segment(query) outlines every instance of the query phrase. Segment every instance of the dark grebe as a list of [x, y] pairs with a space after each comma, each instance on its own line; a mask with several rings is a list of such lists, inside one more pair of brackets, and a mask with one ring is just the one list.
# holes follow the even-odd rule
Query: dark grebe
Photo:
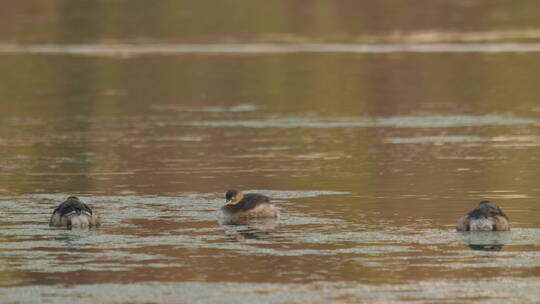
[[88, 205], [79, 200], [79, 198], [74, 196], [70, 196], [54, 210], [49, 222], [49, 226], [66, 227], [96, 227], [100, 225], [100, 219], [91, 209]]
[[475, 207], [469, 211], [466, 215], [459, 219], [456, 227], [457, 231], [506, 231], [510, 230], [510, 224], [508, 218], [497, 205], [486, 200], [487, 201], [482, 201]]
[[241, 191], [231, 189], [227, 191], [225, 196], [226, 200], [226, 204], [221, 208], [225, 216], [233, 218], [274, 218], [279, 216], [279, 210], [275, 205], [271, 203], [268, 197], [260, 194], [250, 193], [244, 195]]

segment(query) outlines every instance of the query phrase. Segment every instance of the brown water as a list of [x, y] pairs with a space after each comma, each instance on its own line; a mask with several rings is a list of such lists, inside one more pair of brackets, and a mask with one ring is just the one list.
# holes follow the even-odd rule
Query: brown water
[[[145, 1], [60, 1], [6, 2], [0, 14], [0, 153], [0, 303], [536, 303], [540, 301], [540, 91], [538, 87], [540, 24], [533, 0], [516, 4], [503, 1], [422, 1], [404, 4], [391, 1], [273, 1], [269, 2], [163, 1], [150, 5]], [[242, 226], [220, 225], [218, 211], [229, 187], [267, 194], [282, 209], [281, 219]], [[458, 218], [483, 198], [499, 203], [511, 219], [514, 230], [503, 233], [458, 234], [453, 229]], [[102, 216], [103, 227], [92, 230], [51, 229], [46, 225], [52, 209], [69, 195], [78, 195]]]

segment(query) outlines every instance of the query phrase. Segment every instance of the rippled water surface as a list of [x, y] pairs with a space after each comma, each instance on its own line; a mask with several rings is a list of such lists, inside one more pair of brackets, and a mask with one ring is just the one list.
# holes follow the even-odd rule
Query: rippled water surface
[[[147, 1], [79, 1], [8, 2], [0, 13], [4, 24], [0, 31], [0, 303], [538, 303], [540, 299], [540, 94], [538, 87], [540, 24], [532, 0], [516, 5], [499, 1], [422, 1], [405, 5], [387, 1], [299, 2], [284, 0], [261, 4], [240, 0], [226, 6], [213, 1], [163, 1], [149, 6]], [[224, 225], [218, 212], [230, 187], [268, 195], [282, 211], [279, 220], [260, 220], [241, 225]], [[484, 198], [500, 204], [512, 222], [511, 232], [456, 233], [456, 220]], [[70, 195], [77, 195], [101, 215], [103, 226], [92, 230], [49, 228], [47, 224], [53, 208]]]

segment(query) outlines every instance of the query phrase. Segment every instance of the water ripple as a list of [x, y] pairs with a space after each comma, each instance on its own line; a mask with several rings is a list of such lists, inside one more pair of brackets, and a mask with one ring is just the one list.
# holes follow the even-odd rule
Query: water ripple
[[364, 117], [352, 118], [354, 117], [329, 119], [294, 117], [270, 119], [252, 120], [201, 121], [186, 122], [182, 124], [194, 126], [223, 127], [233, 127], [266, 128], [270, 127], [281, 128], [329, 128], [352, 127], [382, 127], [405, 128], [449, 128], [462, 127], [495, 126], [528, 125], [538, 121], [531, 118], [521, 118], [508, 115], [503, 115], [489, 114], [487, 115], [440, 115], [418, 116], [401, 116], [372, 118]]
[[540, 52], [540, 43], [376, 43], [372, 44], [366, 43], [317, 43], [295, 44], [271, 43], [217, 43], [213, 44], [77, 44], [73, 45], [39, 44], [28, 45], [12, 44], [0, 44], [0, 54], [49, 54], [97, 56], [114, 56], [161, 55], [190, 54], [283, 54], [306, 53], [440, 53], [533, 53]]

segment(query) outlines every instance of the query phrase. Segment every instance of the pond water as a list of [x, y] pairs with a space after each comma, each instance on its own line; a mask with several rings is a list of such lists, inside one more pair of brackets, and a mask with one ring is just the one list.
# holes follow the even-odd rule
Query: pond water
[[[501, 1], [422, 1], [404, 6], [390, 1], [352, 1], [299, 3], [287, 0], [259, 4], [238, 0], [228, 6], [208, 1], [163, 1], [149, 8], [146, 1], [105, 1], [80, 2], [56, 1], [10, 2], [0, 14], [5, 23], [0, 31], [0, 130], [0, 303], [536, 303], [540, 301], [540, 98], [537, 75], [540, 68], [540, 26], [532, 0], [515, 5]], [[219, 224], [219, 210], [230, 187], [268, 195], [281, 209], [281, 219], [236, 226]], [[457, 219], [484, 198], [500, 204], [512, 222], [512, 231], [496, 233], [456, 233]], [[46, 225], [53, 209], [69, 195], [77, 195], [101, 215], [103, 226], [97, 229], [53, 229]]]

